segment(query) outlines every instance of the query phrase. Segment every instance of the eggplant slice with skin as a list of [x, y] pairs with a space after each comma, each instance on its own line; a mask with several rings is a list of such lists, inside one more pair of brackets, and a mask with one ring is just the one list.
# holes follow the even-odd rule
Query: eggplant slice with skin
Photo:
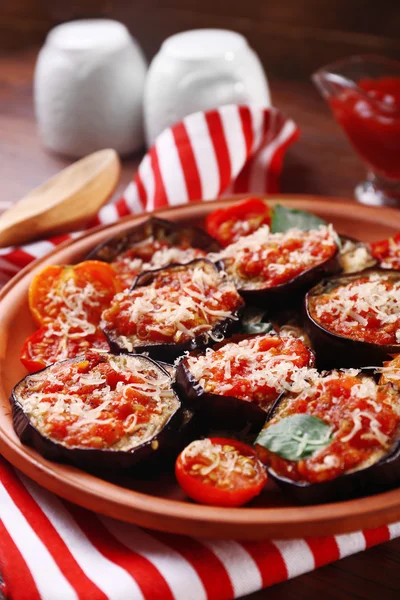
[[[267, 227], [262, 227], [254, 233], [241, 239], [216, 254], [211, 254], [210, 258], [219, 264], [223, 265], [228, 274], [232, 279], [241, 295], [247, 303], [273, 311], [289, 308], [299, 303], [304, 293], [324, 277], [341, 271], [338, 239], [334, 240], [327, 227], [323, 230], [328, 232], [326, 238], [332, 237], [332, 252], [329, 256], [316, 264], [305, 268], [300, 274], [290, 277], [287, 281], [273, 285], [264, 285], [262, 277], [258, 280], [250, 276], [253, 271], [253, 265], [263, 262], [262, 256], [263, 246], [268, 246], [269, 240], [277, 240], [294, 234], [292, 230], [271, 234]], [[302, 237], [315, 235], [323, 237], [319, 230], [302, 231], [295, 230], [298, 236]], [[278, 274], [281, 269], [287, 266], [286, 258], [282, 261], [282, 256], [278, 256], [276, 266], [274, 262], [274, 268]], [[240, 264], [248, 270], [248, 277], [238, 273]], [[249, 253], [250, 249], [259, 257], [255, 261]], [[263, 264], [268, 264], [270, 260], [266, 258]], [[296, 252], [304, 253], [301, 249]]]
[[[318, 504], [349, 499], [381, 492], [400, 484], [400, 429], [398, 425], [390, 441], [390, 445], [387, 450], [383, 450], [365, 461], [363, 465], [359, 465], [333, 478], [314, 482], [293, 479], [279, 472], [271, 466], [271, 458], [268, 458], [268, 452], [265, 448], [274, 443], [271, 439], [267, 442], [263, 438], [264, 434], [268, 429], [268, 424], [279, 412], [280, 407], [296, 396], [283, 392], [271, 409], [264, 427], [255, 442], [259, 457], [267, 466], [268, 473], [281, 489], [300, 504]], [[376, 381], [376, 377], [371, 375], [371, 370], [362, 370], [356, 377], [364, 381], [369, 380], [374, 382], [378, 389], [385, 389], [397, 399], [397, 411], [400, 407], [400, 394], [398, 388], [389, 383], [380, 385]], [[293, 433], [304, 435], [310, 425], [306, 419], [312, 415], [307, 412], [293, 415], [303, 420], [295, 423], [297, 429]], [[289, 463], [294, 457], [287, 458], [287, 453], [291, 451], [290, 446], [282, 443], [282, 431], [277, 441], [278, 447], [271, 451], [272, 455], [281, 452], [285, 455], [283, 460]], [[329, 445], [332, 440], [333, 436], [327, 441], [322, 439], [325, 434], [321, 433], [321, 445], [314, 446], [317, 450], [326, 447], [329, 451]], [[336, 457], [327, 455], [332, 462]], [[282, 418], [278, 423], [283, 423], [286, 418]], [[323, 376], [328, 376], [331, 372], [325, 372]], [[303, 432], [301, 422], [304, 427]]]
[[360, 279], [376, 274], [384, 279], [388, 278], [391, 282], [400, 282], [400, 272], [372, 268], [356, 273], [335, 276], [324, 280], [318, 284], [307, 293], [304, 300], [305, 322], [304, 327], [311, 341], [317, 357], [317, 367], [324, 369], [347, 367], [380, 366], [385, 360], [389, 360], [392, 355], [400, 353], [400, 343], [381, 344], [354, 339], [328, 330], [322, 323], [318, 322], [315, 313], [318, 297], [332, 292], [340, 286], [345, 286]]
[[[272, 399], [260, 398], [249, 399], [232, 395], [225, 395], [216, 391], [207, 390], [207, 377], [210, 381], [212, 375], [211, 368], [214, 353], [219, 350], [224, 350], [228, 344], [231, 351], [240, 350], [246, 342], [257, 341], [261, 344], [265, 341], [267, 345], [271, 342], [271, 348], [281, 343], [280, 353], [285, 349], [289, 357], [287, 362], [288, 370], [282, 377], [286, 377], [289, 373], [293, 354], [296, 350], [301, 351], [306, 359], [300, 366], [312, 367], [314, 363], [314, 353], [304, 345], [302, 341], [294, 338], [281, 338], [277, 335], [265, 334], [255, 334], [253, 335], [235, 335], [210, 349], [203, 351], [196, 351], [182, 358], [177, 367], [176, 374], [176, 386], [180, 395], [190, 409], [199, 414], [206, 425], [212, 429], [223, 429], [231, 431], [241, 431], [245, 429], [258, 434], [266, 418], [269, 410], [282, 388], [277, 391]], [[274, 365], [266, 365], [267, 372], [263, 375], [278, 384], [278, 375], [274, 373]], [[258, 365], [262, 364], [262, 356], [268, 357], [268, 348], [255, 350], [254, 355]], [[208, 361], [207, 353], [211, 362], [211, 367], [202, 366], [201, 373], [194, 375], [196, 360], [200, 363]], [[229, 375], [226, 382], [238, 385], [234, 375]], [[244, 367], [242, 363], [239, 379], [247, 378], [243, 373]], [[232, 364], [231, 357], [227, 357], [230, 372]], [[275, 361], [272, 353], [269, 360]], [[257, 381], [252, 387], [257, 387]], [[213, 381], [214, 387], [218, 383]], [[248, 396], [248, 389], [244, 395]], [[302, 357], [298, 354], [300, 362]], [[191, 360], [194, 364], [190, 365]]]
[[[15, 386], [10, 397], [14, 429], [22, 443], [31, 446], [46, 458], [58, 462], [66, 462], [92, 472], [120, 471], [165, 462], [170, 456], [174, 458], [188, 441], [187, 430], [192, 418], [190, 411], [182, 408], [181, 402], [173, 389], [171, 378], [165, 369], [149, 358], [139, 355], [124, 355], [116, 356], [108, 353], [89, 351], [85, 355], [56, 363], [36, 373], [28, 375]], [[122, 383], [131, 373], [137, 383]], [[147, 407], [150, 391], [154, 412]], [[90, 386], [84, 396], [77, 393], [86, 386]], [[147, 409], [148, 422], [142, 421]], [[104, 430], [105, 425], [111, 429]]]
[[[217, 252], [220, 248], [219, 243], [201, 229], [185, 226], [156, 217], [150, 218], [128, 230], [110, 238], [100, 244], [88, 254], [88, 258], [107, 262], [115, 265], [115, 269], [125, 287], [132, 284], [136, 275], [146, 270], [161, 268], [172, 262], [181, 263], [186, 263], [194, 259], [205, 255], [209, 252]], [[147, 257], [146, 242], [158, 244], [165, 250], [165, 256], [162, 250], [152, 252], [150, 256]], [[137, 260], [145, 264], [130, 267], [131, 262]], [[146, 258], [140, 260], [141, 252], [144, 247]], [[135, 256], [135, 247], [139, 255]]]
[[[244, 303], [234, 286], [226, 276], [215, 264], [206, 259], [197, 259], [185, 265], [170, 265], [164, 268], [143, 273], [137, 277], [132, 288], [116, 295], [109, 309], [104, 311], [101, 325], [113, 351], [147, 353], [154, 359], [170, 363], [185, 352], [211, 345], [222, 340], [237, 328]], [[177, 319], [166, 327], [167, 312], [170, 319], [173, 314], [178, 318], [198, 321], [190, 330]], [[160, 327], [165, 334], [161, 341], [159, 334], [154, 340], [147, 334], [151, 328], [160, 334]], [[191, 284], [196, 288], [192, 296], [188, 289]], [[171, 280], [178, 289], [171, 290]], [[226, 306], [228, 296], [232, 306]], [[211, 303], [211, 308], [206, 306], [206, 302]], [[186, 281], [181, 281], [188, 274]]]

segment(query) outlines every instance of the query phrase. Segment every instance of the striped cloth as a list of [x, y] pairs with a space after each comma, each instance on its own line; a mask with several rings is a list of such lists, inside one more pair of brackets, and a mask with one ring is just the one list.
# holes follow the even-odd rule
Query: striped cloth
[[[3, 594], [15, 600], [105, 600], [230, 600], [282, 581], [400, 535], [400, 523], [346, 535], [285, 541], [279, 540], [252, 543], [227, 540], [206, 540], [148, 531], [98, 515], [62, 500], [31, 481], [0, 458], [0, 571], [4, 579]], [[155, 145], [144, 158], [134, 179], [121, 198], [103, 208], [93, 224], [113, 223], [121, 216], [189, 202], [200, 198], [209, 199], [228, 193], [276, 193], [285, 150], [298, 136], [297, 126], [275, 109], [266, 110], [256, 107], [225, 106], [217, 110], [191, 115], [178, 124], [162, 133]], [[76, 237], [78, 233], [29, 244], [22, 248], [8, 248], [0, 251], [0, 274], [4, 281], [34, 259], [43, 256], [64, 240]]]
[[[211, 200], [219, 196], [234, 193], [274, 193], [278, 191], [278, 182], [286, 149], [300, 134], [293, 120], [286, 119], [279, 110], [248, 106], [226, 105], [216, 110], [192, 114], [173, 127], [164, 131], [143, 159], [133, 180], [128, 186], [122, 197], [102, 208], [91, 226], [112, 223], [124, 216], [181, 204], [200, 199]], [[80, 234], [56, 236], [49, 240], [32, 243], [20, 248], [10, 248], [0, 249], [0, 283], [4, 283], [33, 260], [43, 256], [63, 241]]]
[[93, 513], [58, 498], [13, 469], [0, 458], [0, 565], [5, 581], [5, 594], [15, 600], [87, 600], [230, 600], [293, 577], [400, 535], [400, 523], [350, 534], [318, 538], [256, 542], [198, 539], [149, 531]]

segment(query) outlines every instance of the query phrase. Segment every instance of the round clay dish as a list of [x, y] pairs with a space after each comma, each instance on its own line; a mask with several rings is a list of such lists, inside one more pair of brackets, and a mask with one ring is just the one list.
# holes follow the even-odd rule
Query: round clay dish
[[[163, 475], [149, 481], [136, 480], [126, 475], [112, 482], [93, 476], [73, 467], [47, 461], [29, 447], [22, 445], [13, 430], [8, 399], [11, 389], [26, 373], [19, 360], [19, 352], [24, 339], [34, 331], [35, 327], [29, 312], [27, 292], [32, 277], [47, 264], [77, 263], [94, 247], [108, 237], [125, 230], [147, 218], [143, 216], [124, 218], [115, 225], [97, 228], [75, 241], [62, 244], [44, 258], [30, 265], [5, 286], [0, 295], [0, 453], [17, 468], [49, 490], [75, 503], [92, 510], [131, 523], [168, 532], [204, 537], [245, 539], [288, 538], [337, 534], [368, 527], [373, 528], [400, 519], [400, 489], [350, 501], [303, 507], [294, 504], [270, 482], [263, 493], [249, 506], [236, 509], [220, 508], [197, 505], [187, 500], [171, 475]], [[333, 223], [339, 232], [366, 241], [382, 239], [400, 231], [400, 212], [390, 209], [365, 207], [333, 198], [292, 196], [269, 196], [268, 200], [312, 212]], [[236, 198], [188, 205], [156, 212], [161, 217], [184, 223], [200, 225], [210, 211]]]

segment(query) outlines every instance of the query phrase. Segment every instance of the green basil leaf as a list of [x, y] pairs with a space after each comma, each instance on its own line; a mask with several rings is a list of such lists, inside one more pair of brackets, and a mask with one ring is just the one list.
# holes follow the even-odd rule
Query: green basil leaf
[[332, 438], [332, 428], [322, 420], [311, 415], [305, 414], [296, 414], [291, 416], [284, 418], [277, 423], [265, 428], [259, 435], [255, 443], [260, 445], [287, 460], [296, 461], [309, 458], [318, 450], [328, 445]]
[[256, 334], [267, 333], [273, 330], [273, 326], [272, 325], [267, 317], [267, 312], [263, 309], [251, 306], [246, 308], [245, 312], [243, 315], [241, 323], [240, 333], [245, 334]]
[[289, 208], [278, 204], [274, 206], [271, 225], [271, 231], [274, 233], [286, 231], [291, 228], [297, 228], [306, 231], [317, 228], [322, 225], [327, 225], [326, 221], [312, 214], [301, 210]]

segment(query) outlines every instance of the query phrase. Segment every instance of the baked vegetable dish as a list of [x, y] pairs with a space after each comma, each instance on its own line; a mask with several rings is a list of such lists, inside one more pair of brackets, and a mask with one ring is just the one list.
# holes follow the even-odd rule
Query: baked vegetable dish
[[186, 350], [204, 346], [210, 341], [220, 341], [224, 335], [238, 320], [238, 312], [244, 303], [231, 281], [208, 260], [199, 259], [184, 265], [175, 265], [153, 272], [143, 274], [137, 278], [133, 289], [117, 294], [112, 301], [110, 307], [103, 312], [102, 327], [113, 347], [120, 351], [147, 351], [150, 355], [166, 359], [176, 358]]
[[141, 471], [151, 478], [161, 471], [170, 472], [175, 463], [175, 476], [184, 493], [194, 501], [228, 507], [239, 506], [269, 494], [274, 483], [302, 503], [317, 503], [374, 493], [400, 484], [400, 234], [380, 242], [358, 241], [341, 234], [318, 216], [255, 198], [249, 198], [208, 214], [204, 230], [152, 217], [100, 244], [80, 264], [48, 266], [34, 276], [29, 292], [29, 306], [37, 329], [24, 341], [19, 358], [29, 372], [14, 388], [10, 396], [15, 431], [21, 440], [50, 460], [69, 462], [80, 468], [105, 474]]
[[341, 366], [360, 366], [380, 364], [392, 355], [400, 352], [400, 272], [374, 268], [353, 274], [334, 277], [323, 281], [309, 291], [305, 298], [306, 320], [306, 328], [316, 350], [319, 361], [324, 367]]
[[372, 376], [355, 369], [328, 372], [322, 375], [317, 372], [311, 373], [302, 391], [296, 394], [284, 392], [274, 406], [262, 431], [256, 441], [260, 459], [269, 466], [269, 473], [301, 501], [323, 501], [352, 495], [354, 490], [358, 492], [397, 482], [400, 472], [400, 396], [398, 388], [390, 384], [376, 382]]
[[177, 370], [176, 380], [179, 391], [190, 407], [205, 415], [209, 425], [217, 427], [227, 426], [241, 430], [248, 424], [253, 429], [261, 427], [272, 404], [283, 390], [296, 385], [296, 379], [303, 369], [313, 364], [314, 358], [313, 352], [299, 339], [292, 337], [282, 337], [275, 335], [255, 335], [246, 337], [237, 336], [202, 352], [191, 353], [180, 361]]
[[28, 375], [14, 388], [11, 398], [14, 426], [21, 440], [32, 445], [49, 458], [71, 462], [90, 469], [111, 469], [128, 468], [155, 455], [162, 458], [169, 444], [173, 443], [181, 424], [181, 403], [173, 389], [171, 377], [161, 366], [150, 359], [139, 355], [115, 355], [91, 350], [84, 355], [56, 363], [37, 373]]

